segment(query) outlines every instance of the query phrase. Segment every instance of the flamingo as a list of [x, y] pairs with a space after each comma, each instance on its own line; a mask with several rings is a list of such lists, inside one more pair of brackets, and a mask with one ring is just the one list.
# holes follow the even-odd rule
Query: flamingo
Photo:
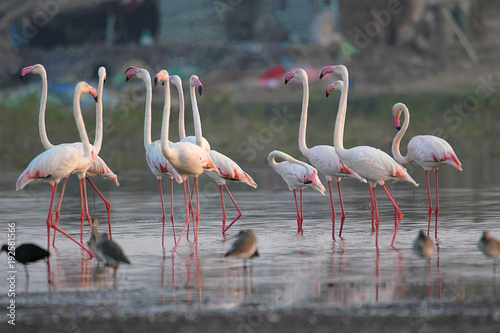
[[[53, 221], [53, 211], [54, 199], [57, 191], [57, 187], [61, 179], [66, 178], [73, 173], [77, 173], [80, 180], [80, 185], [84, 184], [83, 180], [86, 171], [94, 161], [100, 149], [100, 145], [95, 147], [90, 144], [86, 131], [80, 107], [80, 97], [82, 93], [89, 93], [95, 98], [97, 98], [97, 91], [87, 83], [82, 81], [76, 85], [73, 103], [75, 119], [82, 143], [83, 149], [83, 155], [77, 144], [63, 144], [57, 145], [43, 152], [33, 159], [26, 169], [19, 177], [16, 184], [16, 190], [20, 190], [30, 183], [37, 180], [47, 180], [51, 186], [51, 200], [47, 220], [47, 236], [48, 244], [47, 248], [50, 249], [50, 229], [52, 228], [62, 233], [75, 242], [93, 257], [93, 253], [82, 244], [55, 225]], [[83, 197], [81, 197], [82, 214], [84, 209], [83, 202]], [[99, 131], [98, 136], [102, 137], [102, 131]]]
[[[45, 116], [47, 97], [48, 84], [46, 71], [43, 65], [39, 64], [34, 64], [36, 65], [24, 67], [21, 73], [21, 79], [27, 74], [31, 73], [40, 75], [42, 79], [42, 90], [40, 102], [39, 117], [39, 133], [42, 144], [46, 151], [54, 146], [49, 140], [46, 131], [45, 120]], [[106, 179], [112, 180], [119, 187], [117, 176], [98, 155], [96, 160], [87, 171], [87, 180], [104, 202], [107, 210], [108, 219], [109, 234], [111, 238], [111, 226], [110, 213], [111, 205], [97, 188], [89, 177], [102, 176]], [[102, 109], [102, 85], [105, 80], [106, 72], [100, 69], [100, 73], [99, 74], [100, 80], [98, 88], [98, 101], [96, 107]], [[58, 225], [60, 214], [60, 209], [66, 185], [67, 179], [65, 177], [58, 206], [55, 214], [56, 216], [56, 225]], [[56, 232], [54, 232], [53, 247], [55, 244]]]
[[164, 247], [164, 234], [166, 218], [161, 181], [163, 176], [170, 178], [171, 215], [171, 220], [174, 238], [174, 242], [176, 242], [174, 223], [173, 202], [173, 181], [174, 177], [179, 184], [183, 182], [181, 175], [179, 174], [167, 159], [163, 156], [161, 148], [161, 141], [159, 140], [152, 142], [151, 135], [151, 124], [152, 118], [151, 113], [152, 91], [151, 77], [149, 73], [146, 69], [130, 66], [125, 73], [127, 74], [126, 79], [127, 81], [133, 77], [143, 80], [146, 86], [145, 122], [144, 123], [144, 145], [146, 152], [146, 161], [152, 173], [156, 176], [158, 181], [163, 215], [162, 220], [163, 225], [162, 232], [162, 247]]
[[[435, 169], [436, 186], [435, 235], [437, 240], [437, 229], [439, 208], [438, 189], [438, 169], [443, 166], [450, 165], [461, 171], [462, 171], [461, 163], [458, 159], [453, 149], [448, 142], [441, 138], [430, 135], [419, 135], [414, 137], [409, 141], [407, 149], [407, 155], [403, 157], [400, 152], [399, 148], [401, 140], [405, 133], [409, 125], [410, 119], [409, 111], [405, 104], [401, 103], [397, 103], [392, 107], [392, 112], [394, 120], [394, 125], [399, 131], [393, 140], [392, 147], [392, 153], [396, 161], [402, 164], [407, 164], [415, 162], [424, 168], [425, 172], [428, 192], [429, 211], [429, 215], [427, 236], [429, 236], [431, 219], [433, 210], [429, 182], [429, 170]], [[399, 119], [403, 110], [405, 118], [401, 128]]]
[[[283, 179], [287, 184], [290, 191], [293, 191], [294, 195], [297, 212], [297, 217], [298, 233], [303, 235], [302, 223], [303, 225], [303, 216], [302, 193], [304, 188], [309, 187], [319, 192], [324, 196], [325, 189], [317, 175], [317, 170], [313, 167], [306, 163], [298, 160], [283, 152], [275, 150], [268, 155], [268, 163]], [[300, 210], [298, 204], [296, 192], [296, 188], [300, 189]], [[279, 163], [274, 160], [278, 158], [285, 160], [285, 161]]]
[[378, 183], [385, 191], [394, 206], [395, 212], [395, 231], [392, 239], [391, 246], [393, 246], [403, 215], [398, 206], [397, 202], [390, 191], [386, 183], [387, 181], [396, 182], [400, 181], [407, 182], [415, 186], [419, 186], [411, 177], [404, 168], [386, 153], [380, 150], [370, 146], [359, 146], [344, 150], [343, 141], [344, 128], [347, 105], [348, 75], [347, 68], [342, 65], [325, 67], [320, 74], [320, 78], [326, 74], [331, 72], [342, 76], [343, 81], [337, 81], [327, 87], [326, 97], [334, 90], [341, 90], [341, 97], [338, 109], [334, 133], [334, 144], [337, 153], [343, 162], [368, 181], [372, 206], [372, 224], [374, 212], [376, 216], [376, 239], [375, 244], [378, 248], [378, 234], [380, 221], [378, 211], [375, 188]]
[[330, 196], [330, 200], [332, 211], [332, 238], [335, 239], [335, 222], [336, 218], [331, 183], [333, 178], [337, 184], [342, 214], [341, 219], [341, 226], [339, 232], [339, 237], [341, 237], [344, 223], [346, 217], [343, 204], [340, 183], [341, 177], [349, 177], [357, 179], [362, 182], [366, 183], [365, 179], [361, 177], [354, 171], [345, 165], [340, 159], [333, 146], [325, 145], [319, 145], [308, 149], [306, 143], [306, 133], [308, 109], [309, 92], [308, 79], [307, 73], [302, 68], [288, 73], [285, 75], [285, 85], [293, 78], [302, 81], [303, 89], [302, 109], [298, 140], [299, 148], [304, 157], [306, 157], [312, 165], [320, 171], [327, 179]]
[[[208, 151], [212, 160], [220, 173], [212, 172], [206, 172], [207, 176], [213, 180], [218, 185], [220, 193], [223, 216], [222, 221], [222, 234], [225, 235], [225, 232], [238, 220], [243, 216], [242, 212], [228, 188], [225, 181], [241, 182], [257, 189], [257, 185], [251, 176], [242, 170], [238, 164], [228, 157], [217, 151], [210, 149], [210, 144], [205, 138], [201, 136], [201, 121], [196, 98], [196, 88], [201, 96], [202, 90], [202, 85], [197, 75], [190, 76], [190, 94], [193, 113], [193, 117], [195, 125], [195, 136], [190, 136], [186, 137], [184, 126], [184, 108], [180, 106], [179, 117], [179, 130], [181, 142], [189, 142], [200, 145], [203, 148]], [[225, 228], [227, 218], [223, 193], [223, 188], [225, 189], [231, 200], [238, 212], [237, 217]], [[176, 75], [170, 77], [170, 80], [179, 91], [179, 98], [183, 95], [182, 90], [182, 83], [180, 77]], [[201, 143], [197, 143], [196, 136], [201, 137]]]
[[[166, 70], [161, 70], [155, 77], [155, 83], [162, 81], [165, 82], [165, 104], [163, 118], [161, 137], [161, 146], [163, 154], [182, 177], [184, 181], [188, 176], [194, 176], [193, 191], [196, 186], [197, 202], [197, 208], [195, 242], [198, 245], [198, 235], [200, 214], [199, 203], [198, 176], [206, 172], [211, 171], [218, 172], [211, 158], [207, 151], [198, 145], [188, 142], [177, 142], [170, 145], [168, 138], [169, 133], [170, 111], [170, 96], [169, 75]], [[185, 198], [186, 212], [187, 216], [185, 224], [173, 250], [175, 252], [178, 246], [184, 232], [190, 221], [190, 213], [188, 204], [188, 200], [186, 188], [186, 183], [184, 182]], [[201, 142], [201, 126], [200, 131], [197, 136], [197, 143]]]

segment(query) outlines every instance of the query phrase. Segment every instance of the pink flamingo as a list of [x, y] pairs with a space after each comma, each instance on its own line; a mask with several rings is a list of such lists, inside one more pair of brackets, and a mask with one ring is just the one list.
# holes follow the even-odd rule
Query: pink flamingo
[[[50, 227], [61, 232], [76, 243], [86, 251], [93, 257], [93, 254], [82, 244], [56, 226], [53, 221], [53, 208], [57, 187], [61, 179], [68, 177], [72, 173], [77, 173], [80, 180], [80, 184], [84, 183], [85, 172], [94, 161], [99, 151], [100, 147], [93, 147], [90, 143], [86, 131], [80, 107], [80, 97], [82, 93], [90, 93], [94, 98], [98, 98], [96, 90], [85, 82], [81, 82], [76, 85], [73, 104], [74, 108], [74, 113], [77, 126], [83, 146], [83, 154], [76, 144], [63, 144], [57, 145], [45, 151], [34, 158], [23, 173], [19, 177], [16, 184], [16, 190], [20, 190], [30, 183], [37, 180], [47, 180], [51, 186], [51, 201], [47, 221], [47, 231], [48, 249], [50, 249]], [[82, 213], [84, 209], [83, 197], [81, 197]], [[102, 137], [102, 131], [98, 135]]]
[[331, 180], [334, 179], [337, 184], [342, 213], [341, 220], [341, 226], [339, 232], [339, 237], [341, 237], [344, 223], [346, 217], [343, 204], [340, 183], [341, 177], [351, 177], [357, 179], [362, 182], [366, 183], [365, 179], [361, 177], [354, 171], [345, 165], [340, 159], [333, 146], [323, 145], [319, 145], [309, 149], [306, 144], [306, 133], [308, 109], [309, 92], [308, 79], [307, 73], [302, 68], [288, 73], [285, 75], [285, 85], [293, 78], [302, 81], [303, 89], [302, 111], [301, 116], [298, 141], [300, 152], [308, 159], [310, 163], [322, 173], [327, 179], [330, 196], [330, 200], [332, 211], [332, 236], [335, 240], [335, 222], [336, 218], [331, 185]]
[[[39, 117], [39, 133], [42, 145], [47, 150], [55, 146], [49, 141], [46, 131], [45, 120], [45, 116], [47, 97], [48, 84], [46, 71], [43, 65], [39, 64], [31, 66], [24, 67], [21, 73], [21, 78], [30, 73], [41, 75], [42, 83], [42, 90], [40, 102]], [[119, 185], [117, 177], [100, 157], [98, 155], [96, 160], [87, 171], [86, 178], [94, 189], [105, 203], [108, 215], [109, 234], [111, 239], [111, 228], [110, 213], [111, 205], [105, 198], [90, 179], [89, 177], [100, 175], [115, 182], [118, 187]], [[100, 80], [97, 92], [98, 94], [98, 100], [96, 107], [102, 111], [102, 89], [106, 74], [104, 67], [102, 67], [99, 71]], [[60, 210], [65, 189], [67, 180], [65, 177], [58, 206], [55, 214], [56, 216], [56, 220], [55, 224], [58, 225], [60, 214]], [[54, 231], [53, 246], [55, 245], [56, 231]]]
[[[241, 182], [257, 189], [257, 185], [250, 175], [243, 171], [238, 164], [228, 157], [217, 151], [210, 149], [210, 145], [206, 139], [201, 136], [201, 121], [196, 98], [196, 88], [201, 96], [202, 90], [202, 85], [199, 79], [195, 74], [190, 77], [190, 94], [193, 113], [193, 117], [195, 126], [195, 132], [202, 140], [200, 146], [208, 151], [212, 160], [220, 173], [212, 172], [206, 172], [207, 176], [213, 180], [218, 185], [220, 193], [223, 214], [222, 223], [222, 234], [225, 235], [225, 232], [238, 220], [243, 216], [242, 212], [228, 188], [225, 181]], [[238, 212], [237, 217], [225, 228], [227, 217], [225, 207], [223, 192], [224, 187], [231, 200]], [[181, 142], [190, 142], [196, 144], [196, 136], [185, 136], [184, 121], [180, 122], [184, 117], [184, 108], [181, 108], [179, 114], [179, 130]], [[179, 76], [175, 75], [170, 77], [170, 81], [176, 86], [179, 92], [179, 99], [182, 94], [182, 83]]]
[[161, 141], [159, 140], [152, 142], [151, 135], [151, 123], [152, 119], [151, 112], [152, 92], [151, 77], [149, 73], [146, 69], [130, 66], [125, 73], [128, 72], [126, 80], [128, 80], [133, 77], [143, 80], [146, 86], [145, 122], [144, 123], [144, 145], [146, 152], [146, 161], [152, 173], [157, 177], [159, 186], [162, 209], [163, 214], [162, 221], [163, 225], [162, 232], [162, 247], [164, 247], [164, 234], [166, 218], [161, 181], [163, 176], [170, 177], [171, 214], [171, 221], [173, 230], [174, 242], [176, 242], [174, 223], [173, 202], [173, 178], [179, 183], [183, 182], [182, 178], [167, 159], [163, 155], [161, 148]]
[[[193, 187], [196, 187], [197, 203], [196, 229], [195, 236], [195, 243], [198, 244], [198, 235], [200, 214], [199, 201], [198, 176], [205, 172], [217, 170], [207, 151], [198, 145], [188, 142], [177, 142], [170, 145], [168, 140], [170, 116], [170, 96], [169, 75], [166, 70], [161, 70], [155, 77], [155, 82], [164, 82], [166, 87], [165, 95], [166, 93], [161, 138], [161, 146], [163, 154], [185, 181], [188, 176], [195, 176]], [[186, 212], [186, 222], [173, 250], [175, 252], [178, 246], [184, 232], [190, 221], [190, 214], [186, 187], [186, 183], [184, 182]], [[201, 129], [197, 136], [197, 143], [201, 142]]]
[[[439, 208], [438, 189], [438, 169], [443, 166], [450, 165], [461, 171], [462, 171], [461, 163], [458, 159], [453, 149], [448, 142], [441, 138], [430, 135], [419, 135], [412, 138], [409, 142], [407, 148], [407, 155], [403, 157], [400, 152], [399, 148], [401, 140], [405, 133], [409, 125], [410, 119], [409, 111], [405, 104], [401, 103], [397, 103], [392, 107], [392, 112], [394, 120], [394, 125], [399, 130], [392, 143], [392, 153], [396, 161], [402, 164], [407, 164], [415, 162], [424, 168], [425, 172], [428, 192], [429, 212], [428, 228], [427, 237], [429, 236], [431, 219], [433, 210], [430, 191], [428, 170], [435, 169], [436, 185], [435, 234], [437, 240], [437, 229]], [[399, 118], [403, 110], [405, 117], [404, 122], [401, 128]]]
[[334, 138], [334, 145], [339, 156], [344, 163], [356, 171], [359, 175], [367, 180], [369, 184], [372, 206], [372, 210], [376, 215], [376, 247], [378, 247], [378, 235], [380, 220], [379, 218], [375, 188], [377, 184], [382, 186], [394, 206], [395, 212], [395, 230], [391, 245], [393, 246], [399, 226], [403, 218], [403, 214], [399, 208], [397, 202], [390, 191], [385, 182], [390, 181], [394, 182], [401, 181], [408, 182], [417, 187], [418, 185], [407, 172], [406, 169], [399, 164], [386, 153], [380, 150], [370, 146], [359, 146], [349, 149], [344, 149], [343, 140], [344, 128], [347, 104], [347, 91], [348, 83], [347, 70], [344, 65], [326, 67], [322, 70], [320, 78], [327, 73], [331, 72], [342, 75], [344, 82], [338, 81], [328, 87], [326, 93], [327, 97], [334, 90], [341, 90], [341, 96], [335, 125]]
[[[283, 179], [287, 184], [290, 191], [293, 191], [294, 195], [297, 212], [297, 219], [298, 233], [303, 235], [303, 230], [302, 226], [303, 222], [303, 215], [302, 192], [304, 188], [309, 187], [319, 192], [324, 196], [325, 189], [318, 176], [317, 175], [317, 170], [313, 167], [306, 163], [298, 160], [283, 152], [275, 150], [268, 155], [268, 163]], [[296, 192], [296, 188], [300, 189], [300, 210], [298, 204]], [[285, 160], [285, 161], [279, 163], [274, 160], [278, 158]]]

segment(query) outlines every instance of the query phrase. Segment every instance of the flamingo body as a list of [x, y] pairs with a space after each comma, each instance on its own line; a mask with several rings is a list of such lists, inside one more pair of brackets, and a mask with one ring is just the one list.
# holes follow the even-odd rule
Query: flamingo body
[[461, 171], [462, 171], [461, 163], [458, 159], [453, 149], [448, 142], [441, 138], [430, 135], [419, 135], [412, 138], [408, 144], [408, 163], [415, 162], [421, 166], [426, 170], [436, 169], [448, 165], [450, 165]]
[[175, 179], [178, 183], [182, 183], [182, 178], [179, 174], [170, 163], [163, 155], [161, 148], [161, 140], [156, 140], [150, 144], [146, 150], [146, 160], [149, 167], [152, 173], [158, 178], [165, 176], [167, 176]]
[[207, 172], [207, 176], [208, 176], [218, 185], [222, 185], [226, 184], [226, 181], [242, 182], [254, 188], [257, 188], [257, 185], [251, 176], [244, 172], [238, 164], [228, 157], [214, 150], [210, 150], [209, 154], [217, 169], [219, 173], [213, 172]]

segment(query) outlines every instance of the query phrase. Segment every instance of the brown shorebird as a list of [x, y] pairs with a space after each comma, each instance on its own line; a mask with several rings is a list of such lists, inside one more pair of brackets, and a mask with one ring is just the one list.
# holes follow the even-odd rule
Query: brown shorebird
[[433, 242], [430, 238], [426, 236], [424, 231], [422, 230], [421, 229], [417, 237], [414, 241], [413, 246], [413, 251], [418, 255], [424, 258], [429, 258], [433, 255], [434, 251], [434, 246]]
[[499, 259], [500, 257], [500, 241], [496, 240], [495, 238], [491, 237], [488, 231], [484, 231], [482, 236], [477, 244], [479, 249], [482, 250], [485, 255], [494, 259]]
[[230, 249], [226, 252], [225, 257], [230, 257], [230, 256], [242, 259], [246, 259], [253, 258], [259, 256], [258, 249], [257, 238], [253, 230], [249, 229], [250, 230], [243, 230], [239, 232], [237, 236], [238, 238], [232, 245]]
[[120, 263], [130, 264], [129, 260], [124, 253], [122, 249], [117, 243], [110, 239], [107, 233], [102, 234], [98, 232], [98, 220], [94, 219], [92, 230], [92, 234], [88, 244], [97, 259], [99, 263], [104, 262], [106, 266], [114, 267], [114, 275], [116, 279], [117, 270]]

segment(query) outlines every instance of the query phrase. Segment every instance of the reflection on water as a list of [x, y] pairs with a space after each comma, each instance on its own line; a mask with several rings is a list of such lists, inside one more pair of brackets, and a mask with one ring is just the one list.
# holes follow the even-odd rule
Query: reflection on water
[[[440, 193], [439, 238], [436, 250], [430, 260], [419, 258], [410, 250], [419, 230], [427, 227], [427, 194], [425, 186], [416, 189], [403, 185], [390, 185], [404, 215], [393, 249], [390, 244], [394, 230], [392, 203], [380, 195], [379, 208], [381, 221], [378, 250], [374, 247], [375, 237], [371, 230], [370, 200], [367, 187], [355, 182], [343, 181], [344, 201], [347, 216], [342, 237], [332, 241], [329, 199], [311, 191], [304, 191], [304, 236], [297, 236], [293, 196], [276, 176], [262, 175], [259, 189], [253, 190], [231, 184], [231, 190], [245, 215], [228, 231], [226, 240], [222, 238], [220, 198], [209, 182], [200, 184], [203, 194], [198, 253], [192, 241], [194, 237], [190, 228], [190, 243], [184, 238], [175, 255], [169, 250], [174, 246], [171, 230], [166, 227], [165, 252], [161, 246], [161, 211], [156, 180], [148, 174], [131, 174], [120, 179], [122, 186], [117, 188], [100, 181], [97, 185], [112, 204], [113, 239], [121, 245], [132, 264], [120, 266], [115, 280], [112, 269], [100, 267], [68, 239], [60, 237], [51, 252], [50, 267], [50, 285], [47, 281], [47, 266], [42, 263], [30, 265], [30, 295], [50, 291], [51, 295], [66, 295], [65, 303], [91, 293], [94, 301], [110, 302], [112, 307], [136, 302], [153, 312], [158, 307], [209, 309], [259, 305], [276, 306], [319, 304], [357, 304], [422, 300], [488, 299], [496, 296], [498, 286], [493, 271], [493, 262], [477, 249], [476, 244], [483, 230], [491, 230], [494, 237], [499, 216], [500, 187], [490, 186], [474, 188], [451, 187], [449, 178], [457, 177], [456, 172], [442, 171]], [[33, 242], [46, 245], [45, 225], [49, 190], [48, 184], [33, 185], [28, 191], [16, 192], [12, 189], [16, 175], [11, 175], [0, 189], [1, 223], [16, 222], [16, 243]], [[245, 268], [241, 260], [223, 257], [239, 230], [253, 228], [258, 236], [260, 255]], [[79, 231], [79, 205], [77, 187], [70, 184], [61, 214], [60, 227], [76, 237]], [[174, 188], [176, 225], [179, 231], [183, 224], [183, 197], [181, 186]], [[106, 209], [98, 197], [90, 195], [91, 215], [106, 221]], [[24, 273], [18, 264], [17, 291], [21, 296], [25, 290]], [[0, 280], [5, 281], [8, 272], [6, 257], [2, 254], [0, 261]], [[1, 297], [7, 294], [8, 286], [4, 282], [0, 286]], [[227, 206], [228, 219], [237, 212], [231, 207]], [[86, 226], [84, 239], [89, 240], [91, 230]], [[110, 293], [119, 300], [109, 301]]]

